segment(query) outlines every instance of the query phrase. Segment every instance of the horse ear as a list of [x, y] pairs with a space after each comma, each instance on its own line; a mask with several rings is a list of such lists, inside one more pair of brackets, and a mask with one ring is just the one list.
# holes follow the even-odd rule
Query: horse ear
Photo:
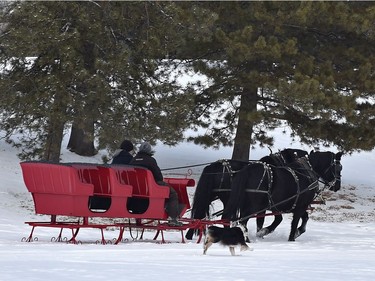
[[340, 161], [343, 154], [343, 152], [338, 152], [337, 154], [336, 152], [335, 159], [339, 161]]
[[310, 151], [310, 155], [311, 155], [316, 151], [312, 150]]
[[270, 154], [274, 154], [273, 153], [270, 147], [268, 146], [267, 146], [270, 152]]

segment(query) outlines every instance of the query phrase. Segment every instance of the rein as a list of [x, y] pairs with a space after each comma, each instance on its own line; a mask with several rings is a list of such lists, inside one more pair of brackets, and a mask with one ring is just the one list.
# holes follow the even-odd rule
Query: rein
[[[203, 166], [210, 165], [218, 162], [229, 163], [230, 160], [226, 159], [222, 159], [220, 160], [216, 160], [218, 161], [204, 163], [191, 165], [177, 167], [165, 168], [161, 169], [161, 171], [164, 171], [173, 170], [187, 168]], [[235, 160], [239, 162], [248, 163], [257, 162], [257, 160], [251, 160], [245, 161]], [[208, 173], [211, 174], [220, 174], [218, 173]], [[233, 173], [237, 172], [239, 171], [235, 171]]]
[[208, 165], [213, 163], [215, 162], [208, 162], [210, 163], [205, 163], [192, 165], [184, 166], [169, 168], [164, 168], [160, 170], [163, 171], [173, 170], [187, 168], [202, 166]]

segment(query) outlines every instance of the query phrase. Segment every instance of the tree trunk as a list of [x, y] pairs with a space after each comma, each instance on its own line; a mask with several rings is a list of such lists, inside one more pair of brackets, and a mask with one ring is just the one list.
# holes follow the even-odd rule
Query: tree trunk
[[97, 151], [95, 150], [93, 137], [94, 135], [94, 121], [89, 122], [85, 120], [84, 124], [79, 124], [75, 121], [72, 125], [71, 133], [68, 145], [68, 149], [73, 152], [79, 155], [84, 156], [92, 156], [96, 155]]
[[52, 106], [50, 110], [50, 116], [48, 122], [47, 128], [46, 126], [47, 135], [43, 152], [43, 160], [48, 161], [59, 163], [60, 162], [61, 146], [63, 138], [64, 132], [64, 128], [66, 120], [65, 121], [66, 111], [66, 105], [64, 101], [65, 92], [57, 92], [54, 97], [54, 101]]
[[241, 96], [241, 102], [239, 112], [239, 116], [236, 134], [234, 144], [232, 159], [244, 161], [248, 161], [250, 156], [250, 150], [253, 130], [254, 122], [251, 118], [251, 113], [256, 112], [257, 108], [257, 88], [255, 87], [251, 89], [244, 88], [243, 92]]
[[60, 161], [61, 147], [63, 136], [64, 126], [64, 122], [58, 118], [54, 119], [51, 119], [50, 122], [48, 129], [47, 138], [44, 151], [43, 160], [48, 161], [54, 162], [58, 163]]
[[[84, 156], [94, 156], [97, 152], [94, 145], [94, 119], [88, 116], [94, 116], [91, 111], [94, 109], [95, 105], [86, 100], [86, 105], [84, 106], [83, 111], [77, 112], [77, 117], [81, 118], [73, 122], [69, 142], [67, 147], [73, 152], [79, 155]], [[82, 53], [84, 61], [84, 65], [86, 70], [93, 75], [95, 74], [95, 60], [94, 49], [95, 45], [91, 42], [85, 40], [82, 44]], [[87, 86], [84, 81], [82, 84], [78, 85], [79, 90], [86, 93], [90, 90], [92, 91], [95, 89], [87, 89]]]

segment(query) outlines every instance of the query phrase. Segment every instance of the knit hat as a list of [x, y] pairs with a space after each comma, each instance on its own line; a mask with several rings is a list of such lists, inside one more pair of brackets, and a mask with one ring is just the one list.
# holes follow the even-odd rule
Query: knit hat
[[152, 149], [151, 145], [147, 142], [143, 142], [140, 146], [139, 148], [139, 152], [141, 152], [152, 155], [155, 152]]
[[120, 148], [124, 150], [129, 152], [133, 150], [134, 148], [134, 147], [131, 141], [127, 140], [124, 140], [121, 144]]

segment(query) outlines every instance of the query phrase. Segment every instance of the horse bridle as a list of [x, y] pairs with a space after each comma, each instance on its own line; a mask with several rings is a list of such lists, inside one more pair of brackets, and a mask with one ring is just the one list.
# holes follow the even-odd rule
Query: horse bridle
[[333, 168], [332, 174], [334, 179], [332, 181], [328, 182], [325, 180], [324, 179], [324, 184], [330, 188], [332, 188], [336, 183], [337, 182], [341, 181], [341, 176], [342, 166], [340, 162], [340, 160], [333, 158], [336, 156], [333, 156], [332, 159], [330, 166], [324, 171], [323, 175], [325, 175]]

